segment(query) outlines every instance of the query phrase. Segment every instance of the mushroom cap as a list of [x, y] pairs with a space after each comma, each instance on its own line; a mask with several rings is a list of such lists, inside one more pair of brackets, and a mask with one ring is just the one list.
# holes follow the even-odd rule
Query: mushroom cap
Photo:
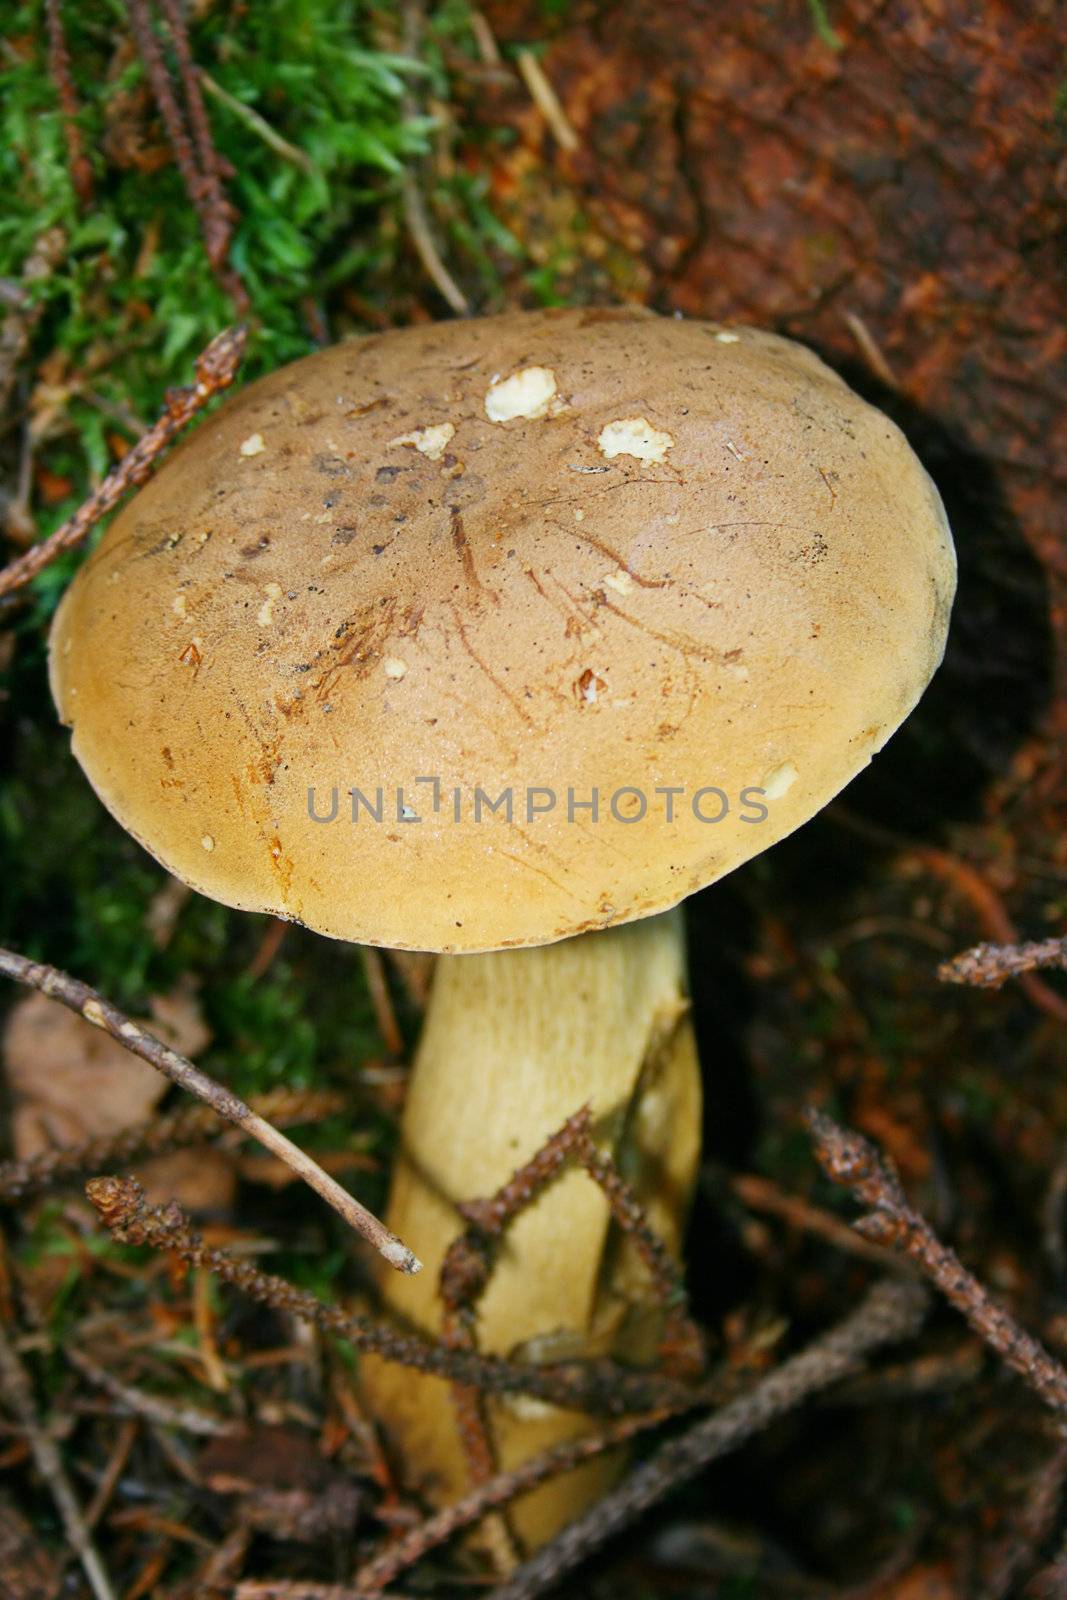
[[115, 519], [61, 602], [51, 637], [51, 687], [76, 755], [105, 806], [162, 864], [198, 891], [239, 908], [272, 912], [338, 938], [395, 947], [464, 951], [538, 944], [662, 911], [801, 826], [863, 768], [915, 705], [942, 656], [955, 580], [954, 551], [939, 495], [898, 428], [803, 346], [764, 332], [623, 309], [513, 313], [362, 337], [288, 365], [240, 392], [187, 440]]

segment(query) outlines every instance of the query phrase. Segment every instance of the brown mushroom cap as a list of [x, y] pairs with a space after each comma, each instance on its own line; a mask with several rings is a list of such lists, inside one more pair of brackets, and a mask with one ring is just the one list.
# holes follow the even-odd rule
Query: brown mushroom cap
[[[63, 599], [52, 633], [52, 690], [80, 762], [107, 808], [173, 873], [216, 900], [297, 920], [330, 936], [397, 947], [468, 951], [545, 942], [659, 912], [802, 825], [863, 768], [914, 706], [942, 656], [956, 567], [940, 497], [898, 429], [804, 347], [769, 334], [622, 310], [518, 313], [363, 337], [290, 365], [245, 389], [187, 441], [117, 517]], [[511, 790], [512, 819], [487, 804]]]

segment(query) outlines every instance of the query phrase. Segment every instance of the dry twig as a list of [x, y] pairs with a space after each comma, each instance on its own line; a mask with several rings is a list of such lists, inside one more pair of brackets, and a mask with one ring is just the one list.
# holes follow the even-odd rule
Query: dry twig
[[1067, 1411], [1067, 1371], [1035, 1338], [1025, 1331], [1005, 1309], [998, 1305], [973, 1275], [966, 1270], [953, 1251], [938, 1240], [928, 1223], [908, 1204], [897, 1174], [860, 1135], [842, 1127], [821, 1111], [809, 1110], [806, 1117], [821, 1167], [832, 1180], [850, 1189], [853, 1195], [872, 1210], [855, 1225], [865, 1238], [904, 1251], [978, 1334], [1053, 1410]]
[[1061, 1438], [1035, 1475], [1022, 1504], [1012, 1518], [1010, 1530], [994, 1551], [980, 1588], [981, 1600], [1004, 1600], [1018, 1592], [1018, 1583], [1028, 1569], [1032, 1569], [1035, 1553], [1045, 1542], [1054, 1528], [1067, 1477], [1067, 1439]]
[[804, 1231], [843, 1251], [868, 1261], [884, 1270], [895, 1270], [898, 1266], [891, 1253], [859, 1236], [846, 1222], [800, 1197], [784, 1192], [770, 1180], [760, 1174], [733, 1174], [729, 1180], [731, 1189], [748, 1209], [777, 1217], [788, 1225]]
[[938, 976], [943, 982], [995, 989], [1000, 988], [1008, 979], [1042, 968], [1057, 968], [1067, 971], [1067, 937], [1055, 937], [1045, 940], [1014, 944], [983, 943], [969, 949], [942, 963], [938, 969]]
[[261, 1272], [248, 1261], [205, 1245], [174, 1201], [165, 1207], [149, 1207], [136, 1180], [101, 1177], [87, 1184], [87, 1195], [116, 1239], [174, 1253], [193, 1267], [203, 1267], [262, 1303], [296, 1316], [387, 1360], [492, 1393], [520, 1392], [565, 1408], [616, 1415], [661, 1409], [671, 1412], [688, 1409], [701, 1399], [701, 1391], [673, 1383], [654, 1374], [628, 1370], [610, 1361], [527, 1365], [467, 1350], [455, 1350], [326, 1303], [278, 1277]]
[[530, 1458], [511, 1471], [497, 1473], [457, 1501], [422, 1522], [359, 1569], [355, 1581], [358, 1591], [375, 1594], [402, 1572], [464, 1528], [469, 1526], [491, 1509], [508, 1505], [516, 1496], [607, 1451], [616, 1448], [665, 1420], [667, 1414], [660, 1411], [621, 1420], [594, 1434], [573, 1439]]
[[195, 1406], [175, 1404], [146, 1393], [120, 1380], [72, 1343], [64, 1348], [64, 1357], [92, 1383], [112, 1396], [125, 1411], [159, 1425], [203, 1436], [213, 1437], [238, 1433], [243, 1429], [241, 1423], [217, 1417]]
[[[448, 1247], [440, 1270], [440, 1291], [444, 1309], [442, 1336], [449, 1349], [475, 1349], [475, 1306], [491, 1277], [493, 1257], [511, 1223], [573, 1159], [581, 1165], [606, 1196], [616, 1223], [633, 1242], [665, 1313], [660, 1345], [661, 1367], [671, 1378], [694, 1379], [703, 1368], [703, 1348], [699, 1334], [689, 1317], [680, 1268], [648, 1222], [634, 1192], [594, 1142], [591, 1109], [586, 1105], [571, 1117], [493, 1196], [464, 1203], [460, 1208], [469, 1225]], [[454, 1385], [453, 1400], [471, 1483], [478, 1487], [494, 1477], [496, 1469], [491, 1436], [482, 1410], [482, 1395], [470, 1386]], [[491, 1537], [504, 1561], [511, 1555], [507, 1529], [493, 1525]]]
[[282, 136], [251, 106], [233, 96], [203, 68], [197, 68], [197, 75], [200, 83], [207, 92], [227, 108], [281, 158], [297, 166], [310, 176], [315, 176], [319, 170], [306, 151], [292, 144]]
[[579, 140], [567, 117], [562, 105], [534, 52], [526, 47], [516, 51], [516, 64], [530, 96], [562, 150], [573, 152], [579, 148]]
[[190, 200], [198, 216], [209, 262], [220, 285], [231, 295], [240, 314], [248, 308], [248, 296], [237, 274], [226, 264], [237, 213], [223, 191], [223, 165], [213, 143], [196, 67], [193, 61], [184, 14], [177, 0], [160, 0], [160, 6], [170, 34], [178, 67], [177, 82], [172, 78], [152, 22], [148, 0], [126, 0], [130, 26], [183, 181]]
[[[915, 858], [934, 875], [949, 884], [969, 901], [986, 933], [999, 944], [1012, 945], [1017, 943], [1016, 930], [1001, 898], [987, 878], [972, 865], [949, 852], [934, 847], [922, 846], [915, 849]], [[1058, 1021], [1067, 1023], [1067, 1001], [1041, 979], [1027, 969], [1019, 972], [1021, 986], [1034, 1006]]]
[[77, 199], [84, 209], [91, 203], [93, 196], [93, 176], [91, 166], [84, 152], [78, 120], [79, 106], [72, 76], [70, 55], [63, 25], [60, 0], [46, 0], [45, 13], [48, 38], [48, 59], [49, 69], [57, 90], [64, 136], [67, 146], [70, 175]]
[[9, 1408], [24, 1429], [37, 1467], [48, 1486], [60, 1516], [66, 1536], [77, 1555], [96, 1600], [115, 1600], [115, 1593], [103, 1563], [94, 1546], [79, 1503], [65, 1471], [57, 1446], [49, 1433], [39, 1422], [31, 1383], [19, 1357], [4, 1328], [0, 1323], [0, 1392]]
[[129, 488], [142, 484], [152, 472], [155, 461], [176, 435], [216, 394], [231, 385], [245, 349], [247, 331], [241, 327], [226, 330], [209, 343], [195, 364], [196, 383], [189, 387], [168, 391], [161, 417], [125, 456], [78, 511], [48, 538], [0, 571], [0, 597], [29, 582], [62, 553], [81, 544], [95, 525], [118, 504]]
[[[232, 1590], [234, 1600], [368, 1600], [366, 1596], [356, 1589], [341, 1585], [295, 1580], [243, 1580]], [[403, 1596], [393, 1594], [389, 1600], [406, 1600]]]
[[404, 1055], [404, 1043], [389, 990], [385, 966], [380, 949], [370, 946], [361, 946], [360, 950], [366, 981], [378, 1031], [390, 1057], [398, 1059]]
[[[468, 300], [450, 273], [436, 244], [428, 212], [415, 173], [406, 169], [400, 179], [401, 204], [405, 226], [425, 271], [449, 307], [460, 316], [470, 315], [470, 306]], [[418, 0], [406, 0], [403, 10], [404, 20], [402, 48], [409, 57], [416, 58], [420, 47], [423, 23], [422, 7]], [[410, 90], [405, 90], [403, 107], [405, 118], [413, 119], [418, 109]]]
[[525, 1563], [506, 1583], [493, 1590], [487, 1600], [533, 1600], [680, 1484], [837, 1380], [860, 1370], [868, 1357], [882, 1345], [911, 1336], [919, 1327], [929, 1300], [924, 1289], [914, 1282], [883, 1282], [874, 1288], [855, 1312], [796, 1356], [788, 1359], [750, 1392], [727, 1405], [663, 1445], [627, 1477], [623, 1483]]
[[108, 1508], [128, 1461], [139, 1431], [139, 1422], [134, 1418], [126, 1418], [120, 1427], [106, 1467], [100, 1478], [92, 1500], [85, 1512], [85, 1524], [90, 1531], [95, 1528]]
[[842, 313], [842, 318], [852, 334], [861, 353], [866, 360], [871, 370], [880, 381], [892, 390], [899, 391], [900, 384], [881, 347], [876, 340], [867, 325], [857, 313], [849, 310]]
[[[0, 1203], [17, 1201], [108, 1167], [193, 1146], [229, 1141], [236, 1137], [211, 1106], [192, 1105], [105, 1136], [96, 1137], [72, 1147], [47, 1149], [27, 1159], [0, 1162]], [[344, 1098], [338, 1091], [309, 1091], [283, 1088], [250, 1098], [249, 1105], [254, 1112], [276, 1126], [310, 1124], [343, 1108]]]
[[186, 1058], [172, 1050], [84, 983], [54, 968], [35, 963], [16, 953], [0, 949], [0, 972], [63, 1003], [182, 1088], [211, 1106], [219, 1115], [244, 1130], [300, 1176], [396, 1269], [407, 1274], [420, 1270], [421, 1263], [401, 1241], [303, 1151], [231, 1091], [218, 1084]]

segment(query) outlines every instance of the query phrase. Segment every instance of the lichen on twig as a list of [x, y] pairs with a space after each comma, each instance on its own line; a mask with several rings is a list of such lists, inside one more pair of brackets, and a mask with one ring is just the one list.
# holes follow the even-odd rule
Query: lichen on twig
[[811, 1108], [805, 1115], [820, 1165], [830, 1179], [848, 1188], [870, 1211], [854, 1225], [866, 1239], [903, 1251], [965, 1319], [974, 1331], [1055, 1411], [1067, 1411], [1067, 1370], [992, 1297], [952, 1251], [937, 1238], [929, 1224], [909, 1205], [897, 1174], [865, 1138], [843, 1127], [822, 1112]]
[[1013, 944], [983, 943], [968, 949], [941, 964], [938, 969], [938, 976], [942, 982], [995, 989], [999, 988], [1009, 979], [1041, 969], [1058, 969], [1067, 971], [1067, 937], [1054, 937], [1044, 940]]
[[524, 1364], [436, 1343], [326, 1302], [226, 1251], [207, 1246], [191, 1228], [179, 1205], [149, 1206], [137, 1181], [107, 1176], [91, 1180], [85, 1192], [116, 1239], [173, 1253], [192, 1267], [202, 1267], [263, 1304], [287, 1312], [363, 1349], [417, 1370], [494, 1393], [523, 1393], [566, 1408], [615, 1415], [662, 1409], [673, 1412], [690, 1408], [701, 1391], [674, 1383], [655, 1374], [629, 1370], [609, 1361], [547, 1365]]

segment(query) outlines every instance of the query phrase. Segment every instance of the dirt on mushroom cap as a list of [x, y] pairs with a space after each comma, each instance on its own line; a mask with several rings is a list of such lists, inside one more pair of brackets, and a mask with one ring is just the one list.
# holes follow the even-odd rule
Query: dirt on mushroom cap
[[330, 936], [400, 947], [461, 951], [540, 943], [659, 911], [737, 866], [805, 822], [862, 768], [913, 707], [941, 658], [956, 572], [941, 500], [898, 429], [802, 346], [756, 330], [666, 319], [628, 309], [507, 314], [360, 338], [282, 369], [239, 394], [186, 442], [117, 518], [64, 597], [52, 634], [52, 689], [83, 768], [109, 810], [171, 871], [214, 899], [299, 920]]

